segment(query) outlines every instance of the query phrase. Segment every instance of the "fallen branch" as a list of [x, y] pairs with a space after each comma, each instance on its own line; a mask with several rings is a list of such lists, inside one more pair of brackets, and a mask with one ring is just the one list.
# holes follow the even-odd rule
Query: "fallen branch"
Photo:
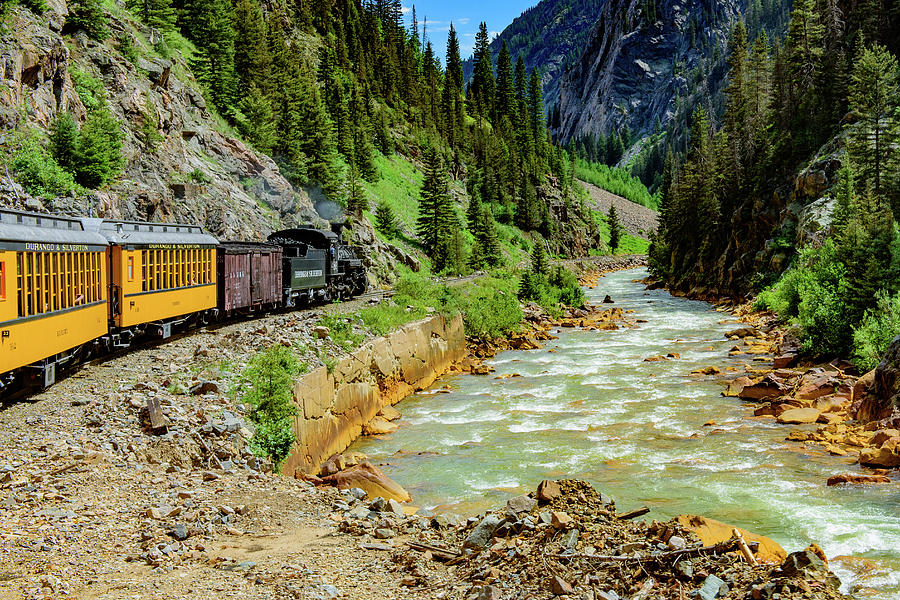
[[422, 551], [430, 551], [434, 554], [435, 553], [443, 554], [450, 558], [460, 557], [461, 553], [451, 549], [443, 548], [422, 543], [414, 542], [407, 542], [412, 549]]
[[636, 518], [644, 515], [650, 512], [650, 507], [642, 507], [637, 509], [624, 513], [620, 515], [616, 515], [616, 518], [620, 520], [628, 520]]
[[752, 566], [757, 566], [757, 561], [741, 534], [735, 527], [732, 532], [732, 533], [742, 554], [747, 562]]
[[545, 555], [554, 558], [581, 558], [606, 562], [620, 562], [637, 561], [658, 562], [689, 555], [701, 555], [732, 551], [738, 548], [738, 539], [732, 539], [715, 545], [690, 548], [672, 551], [643, 554], [636, 554], [615, 556], [590, 554], [551, 554]]

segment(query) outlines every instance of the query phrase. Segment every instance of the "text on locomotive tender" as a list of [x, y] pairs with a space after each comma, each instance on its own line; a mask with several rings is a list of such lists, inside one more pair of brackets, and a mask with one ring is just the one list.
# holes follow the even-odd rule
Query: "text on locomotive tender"
[[322, 270], [310, 270], [306, 271], [294, 271], [294, 278], [307, 278], [320, 277], [324, 274]]

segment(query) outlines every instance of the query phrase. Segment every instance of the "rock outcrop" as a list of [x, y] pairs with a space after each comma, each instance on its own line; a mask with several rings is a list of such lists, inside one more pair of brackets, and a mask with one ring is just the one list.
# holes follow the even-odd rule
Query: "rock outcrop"
[[[656, 2], [656, 18], [652, 23], [645, 14], [646, 3], [638, 0], [609, 0], [605, 4], [584, 54], [563, 78], [560, 88], [560, 126], [554, 133], [562, 142], [587, 134], [606, 135], [627, 125], [636, 134], [650, 133], [658, 116], [664, 127], [678, 110], [678, 100], [694, 93], [691, 75], [715, 54], [724, 55], [731, 25], [740, 16], [741, 4], [734, 0], [715, 2], [708, 0], [687, 4], [671, 0]], [[699, 82], [712, 97], [724, 80], [724, 72], [717, 72]]]
[[[7, 183], [0, 185], [0, 206], [115, 218], [199, 223], [218, 236], [235, 239], [260, 239], [281, 225], [319, 220], [306, 192], [292, 186], [272, 159], [252, 149], [219, 126], [181, 54], [173, 50], [170, 58], [163, 58], [149, 41], [160, 34], [141, 24], [110, 17], [110, 38], [101, 44], [80, 33], [64, 38], [61, 32], [67, 13], [65, 0], [56, 0], [45, 14], [38, 17], [25, 8], [14, 8], [8, 26], [0, 38], [0, 127], [7, 133], [0, 137], [0, 145], [9, 146], [30, 128], [45, 132], [58, 113], [69, 112], [81, 124], [88, 111], [73, 80], [99, 82], [111, 112], [123, 124], [125, 169], [111, 185], [84, 197], [32, 198]], [[118, 40], [128, 39], [139, 55], [133, 64], [120, 53]]]
[[[283, 468], [285, 474], [317, 474], [323, 462], [344, 450], [363, 433], [363, 428], [375, 419], [384, 407], [395, 404], [410, 394], [425, 389], [465, 356], [466, 348], [462, 317], [448, 318], [438, 316], [410, 324], [384, 337], [376, 339], [340, 359], [332, 370], [321, 367], [306, 375], [295, 384], [294, 395], [299, 412], [294, 418], [294, 429], [297, 439], [294, 449]], [[390, 424], [380, 416], [379, 423]]]

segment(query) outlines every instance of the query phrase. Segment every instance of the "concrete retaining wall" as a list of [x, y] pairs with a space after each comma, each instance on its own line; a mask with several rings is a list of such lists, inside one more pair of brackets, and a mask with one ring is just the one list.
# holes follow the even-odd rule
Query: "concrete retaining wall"
[[332, 373], [322, 367], [306, 375], [294, 385], [294, 398], [299, 410], [293, 424], [297, 441], [284, 466], [284, 474], [291, 475], [298, 473], [317, 474], [322, 463], [333, 455], [342, 452], [361, 435], [363, 425], [372, 420], [383, 407], [395, 404], [412, 393], [425, 389], [465, 356], [466, 348], [462, 316], [449, 319], [442, 316], [437, 316], [409, 324], [387, 336], [369, 342], [353, 353], [340, 358]]

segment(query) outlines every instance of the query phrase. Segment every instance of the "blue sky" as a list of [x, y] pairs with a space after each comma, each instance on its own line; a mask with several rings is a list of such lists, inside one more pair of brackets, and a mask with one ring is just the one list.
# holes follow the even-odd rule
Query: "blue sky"
[[422, 20], [427, 17], [427, 34], [442, 62], [446, 52], [446, 41], [451, 20], [459, 36], [462, 56], [467, 59], [472, 53], [475, 35], [481, 21], [485, 21], [492, 38], [500, 32], [525, 10], [536, 4], [538, 0], [454, 0], [449, 2], [445, 0], [403, 0], [402, 5], [407, 26], [411, 23], [412, 8], [414, 4], [421, 32]]

